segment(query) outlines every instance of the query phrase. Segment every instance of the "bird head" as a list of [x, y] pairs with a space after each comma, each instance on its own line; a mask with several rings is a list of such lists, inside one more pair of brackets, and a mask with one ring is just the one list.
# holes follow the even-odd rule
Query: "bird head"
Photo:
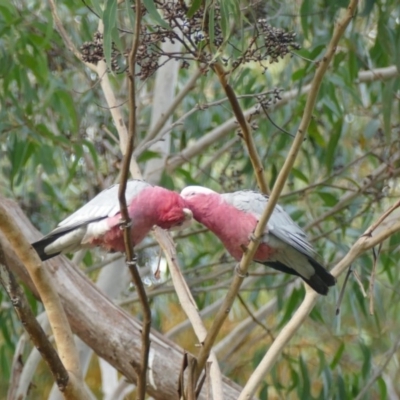
[[157, 225], [164, 229], [185, 228], [190, 225], [193, 217], [193, 213], [190, 209], [186, 207], [186, 203], [184, 199], [176, 192], [168, 191], [169, 193], [163, 196], [162, 203], [160, 208], [159, 219]]
[[204, 195], [217, 194], [216, 192], [208, 188], [203, 187], [199, 186], [187, 186], [182, 190], [180, 195], [186, 200], [188, 200], [191, 198]]
[[207, 215], [208, 215], [211, 210], [211, 204], [215, 204], [215, 200], [218, 204], [221, 200], [220, 195], [216, 192], [210, 189], [204, 187], [198, 186], [189, 186], [184, 188], [181, 192], [181, 197], [185, 200], [187, 207], [191, 210], [193, 214], [193, 218], [199, 221]]

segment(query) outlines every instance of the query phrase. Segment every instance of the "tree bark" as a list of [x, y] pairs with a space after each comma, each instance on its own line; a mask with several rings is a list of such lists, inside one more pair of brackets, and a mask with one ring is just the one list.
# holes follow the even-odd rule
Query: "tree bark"
[[[141, 323], [114, 304], [78, 269], [66, 258], [61, 256], [47, 261], [46, 265], [59, 293], [69, 321], [74, 332], [101, 357], [107, 361], [117, 369], [131, 382], [135, 382], [136, 374], [130, 363], [138, 363], [140, 359], [141, 345]], [[178, 399], [177, 387], [184, 350], [157, 332], [152, 329], [150, 338], [151, 342], [148, 377], [148, 393], [156, 399]], [[2, 203], [16, 223], [23, 231], [30, 242], [40, 238], [40, 234], [31, 224], [17, 204], [13, 201], [0, 197]], [[5, 238], [0, 231], [0, 241], [3, 247], [8, 264], [19, 277], [32, 291], [37, 297], [37, 293], [27, 272]], [[225, 399], [237, 399], [240, 393], [241, 388], [225, 377], [223, 386]], [[207, 384], [204, 384], [201, 398], [206, 399]]]

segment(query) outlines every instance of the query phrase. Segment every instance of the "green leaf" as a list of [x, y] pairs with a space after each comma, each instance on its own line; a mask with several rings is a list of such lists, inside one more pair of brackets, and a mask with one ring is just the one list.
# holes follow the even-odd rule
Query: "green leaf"
[[105, 9], [103, 15], [104, 31], [103, 38], [104, 54], [107, 66], [107, 67], [111, 72], [111, 63], [112, 41], [112, 33], [113, 29], [116, 25], [117, 11], [117, 0], [107, 0]]
[[337, 389], [337, 394], [336, 399], [340, 399], [340, 400], [348, 398], [346, 390], [346, 385], [341, 373], [339, 373], [337, 377], [336, 387]]
[[158, 25], [162, 26], [164, 28], [169, 30], [171, 29], [167, 22], [163, 20], [159, 13], [153, 0], [143, 0], [143, 3], [150, 16], [156, 21]]
[[352, 83], [358, 78], [359, 66], [358, 58], [357, 57], [356, 52], [351, 52], [347, 54], [348, 58], [348, 70], [350, 77], [350, 83]]
[[306, 364], [302, 356], [299, 357], [299, 362], [300, 370], [302, 377], [302, 385], [299, 386], [299, 398], [303, 399], [310, 398], [310, 394], [311, 387], [308, 369]]
[[376, 0], [364, 0], [363, 5], [364, 3], [364, 7], [363, 9], [359, 15], [361, 17], [365, 17], [369, 15], [371, 13], [376, 2]]
[[390, 140], [392, 131], [391, 126], [391, 122], [393, 102], [394, 96], [393, 98], [393, 93], [396, 91], [394, 87], [394, 80], [384, 83], [382, 94], [382, 107], [383, 123], [386, 139]]
[[146, 150], [138, 157], [137, 161], [140, 162], [146, 162], [152, 159], [159, 158], [161, 157], [159, 152], [152, 151], [150, 150]]
[[268, 400], [268, 384], [264, 382], [263, 382], [261, 386], [261, 389], [259, 394], [260, 398], [265, 399], [263, 400]]
[[224, 0], [223, 0], [219, 2], [220, 6], [220, 10], [221, 18], [220, 23], [221, 21], [221, 28], [223, 36], [225, 43], [229, 38], [230, 34], [229, 13], [230, 13], [228, 1]]
[[343, 121], [339, 120], [335, 125], [331, 132], [330, 131], [330, 136], [326, 152], [326, 161], [325, 161], [328, 173], [330, 173], [334, 164], [336, 152], [338, 145], [342, 132], [342, 127]]
[[193, 179], [192, 175], [186, 170], [183, 168], [177, 168], [176, 171], [177, 176], [181, 175], [185, 181], [186, 185], [194, 185], [199, 184], [199, 182]]
[[293, 167], [291, 173], [293, 174], [295, 178], [299, 179], [304, 182], [308, 184], [309, 183], [309, 179], [305, 176], [301, 170], [294, 168]]
[[214, 5], [212, 5], [208, 8], [209, 18], [208, 30], [210, 41], [211, 50], [215, 48], [214, 44], [215, 38], [215, 10]]
[[331, 370], [335, 369], [339, 362], [344, 352], [345, 348], [345, 343], [343, 342], [341, 342], [339, 347], [335, 354], [333, 359], [330, 364], [330, 366]]
[[388, 398], [388, 394], [385, 380], [384, 380], [381, 375], [377, 380], [378, 385], [380, 394], [379, 398], [383, 399], [387, 399]]
[[193, 1], [187, 13], [187, 16], [188, 18], [192, 18], [195, 13], [199, 10], [202, 4], [202, 0], [193, 0]]
[[89, 152], [91, 156], [96, 168], [99, 168], [99, 162], [98, 153], [95, 147], [94, 143], [88, 140], [83, 140], [82, 144]]
[[46, 173], [51, 176], [57, 173], [57, 169], [54, 158], [53, 157], [52, 147], [48, 145], [42, 145], [39, 149], [38, 154], [37, 152], [38, 157], [37, 161], [42, 165]]
[[125, 1], [126, 7], [126, 13], [127, 13], [129, 17], [130, 25], [132, 29], [133, 30], [135, 26], [135, 13], [131, 6], [131, 4], [128, 0]]
[[365, 138], [370, 140], [376, 135], [378, 130], [381, 126], [381, 123], [379, 119], [371, 119], [373, 120], [369, 121], [364, 130], [364, 136]]
[[370, 347], [361, 342], [360, 345], [363, 355], [363, 362], [361, 370], [361, 376], [365, 379], [367, 379], [370, 373], [372, 365], [372, 356]]
[[310, 24], [309, 21], [310, 15], [313, 11], [314, 2], [311, 0], [303, 0], [300, 10], [301, 20], [301, 24], [305, 38], [309, 38], [309, 28]]
[[72, 96], [68, 91], [59, 89], [61, 90], [56, 90], [53, 94], [53, 101], [54, 107], [58, 107], [57, 111], [62, 115], [68, 115], [68, 125], [71, 124], [71, 129], [73, 132], [77, 132], [79, 124], [78, 123], [78, 119], [74, 100]]
[[278, 326], [281, 327], [289, 320], [297, 307], [300, 303], [303, 297], [304, 290], [303, 289], [295, 290], [293, 291], [291, 296], [286, 300], [285, 301], [285, 311], [280, 321]]
[[323, 201], [326, 207], [330, 208], [335, 206], [338, 202], [338, 198], [334, 195], [330, 193], [326, 192], [318, 191], [317, 193], [318, 195]]
[[103, 10], [100, 4], [100, 1], [98, 0], [91, 0], [92, 6], [94, 10], [98, 16], [98, 17], [102, 18], [103, 12]]

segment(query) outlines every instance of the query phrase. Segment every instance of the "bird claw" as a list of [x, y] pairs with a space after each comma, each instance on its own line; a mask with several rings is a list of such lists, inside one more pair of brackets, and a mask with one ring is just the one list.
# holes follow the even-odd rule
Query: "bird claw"
[[120, 230], [123, 230], [128, 228], [132, 226], [132, 220], [130, 219], [127, 220], [121, 219], [120, 220], [119, 226]]
[[136, 255], [131, 259], [133, 260], [126, 260], [126, 264], [129, 265], [136, 266], [137, 264], [137, 259]]
[[246, 278], [248, 275], [248, 273], [243, 273], [241, 269], [240, 268], [240, 264], [237, 264], [235, 268], [235, 271], [237, 275], [241, 278]]
[[250, 232], [249, 239], [249, 240], [253, 242], [258, 243], [261, 241], [262, 237], [262, 236], [258, 238], [255, 236], [253, 232], [251, 234]]

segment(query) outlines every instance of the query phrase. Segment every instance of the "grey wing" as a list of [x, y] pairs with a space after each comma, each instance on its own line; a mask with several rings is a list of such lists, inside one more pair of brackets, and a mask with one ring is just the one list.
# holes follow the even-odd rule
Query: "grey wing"
[[258, 218], [262, 214], [268, 202], [268, 196], [261, 194], [261, 193], [249, 190], [244, 190], [231, 193], [226, 193], [221, 195], [224, 201], [242, 211], [247, 212], [254, 214]]
[[[117, 214], [120, 209], [118, 198], [119, 183], [101, 192], [95, 197], [82, 207], [58, 224], [58, 228], [65, 228], [71, 226], [78, 226], [81, 224], [91, 221], [113, 216]], [[143, 189], [153, 186], [146, 182], [138, 180], [132, 180], [127, 182], [126, 195], [126, 200], [128, 205]]]
[[269, 233], [275, 236], [284, 242], [290, 245], [303, 254], [310, 257], [315, 257], [315, 251], [309, 242], [305, 233], [291, 218], [282, 208], [281, 206], [277, 205], [268, 223], [268, 227]]
[[[308, 256], [313, 257], [315, 252], [312, 246], [308, 241], [305, 233], [279, 205], [276, 205], [267, 225], [267, 229], [268, 233], [273, 235], [285, 243], [290, 245], [300, 252]], [[252, 213], [258, 219], [259, 219], [265, 208], [268, 202], [268, 196], [262, 194], [254, 191], [246, 190], [232, 193], [228, 193], [221, 195], [224, 200], [242, 211]], [[264, 241], [268, 242], [268, 237], [266, 237]]]

